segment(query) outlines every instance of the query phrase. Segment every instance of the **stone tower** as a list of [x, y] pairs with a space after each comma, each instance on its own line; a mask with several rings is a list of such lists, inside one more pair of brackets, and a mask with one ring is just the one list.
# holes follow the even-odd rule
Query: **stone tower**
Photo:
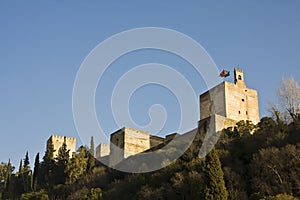
[[234, 71], [234, 83], [239, 86], [242, 87], [246, 87], [245, 84], [244, 79], [244, 75], [242, 70], [237, 68], [235, 68]]
[[96, 157], [97, 159], [102, 157], [107, 156], [110, 154], [110, 148], [109, 144], [104, 143], [100, 143], [96, 148]]
[[54, 149], [55, 150], [53, 154], [54, 154], [54, 157], [57, 157], [59, 148], [61, 147], [64, 142], [66, 142], [67, 148], [69, 151], [69, 157], [72, 157], [73, 152], [77, 151], [76, 150], [76, 138], [69, 137], [65, 136], [61, 136], [52, 134], [48, 140], [47, 141], [47, 145], [48, 145], [52, 142]]
[[[241, 120], [250, 120], [256, 125], [259, 121], [258, 94], [256, 90], [252, 89], [246, 87], [244, 80], [244, 75], [242, 69], [234, 69], [234, 83], [224, 81], [218, 85], [204, 93], [200, 95], [200, 121], [205, 119], [209, 117], [213, 118], [215, 125], [216, 132], [220, 129], [226, 128]], [[220, 119], [222, 119], [222, 123], [220, 123]]]
[[125, 127], [111, 134], [110, 139], [110, 151], [109, 164], [110, 166], [114, 166], [125, 158], [129, 157], [129, 156], [137, 154], [149, 149], [150, 147], [150, 135], [149, 133], [144, 131], [138, 130], [131, 128]]

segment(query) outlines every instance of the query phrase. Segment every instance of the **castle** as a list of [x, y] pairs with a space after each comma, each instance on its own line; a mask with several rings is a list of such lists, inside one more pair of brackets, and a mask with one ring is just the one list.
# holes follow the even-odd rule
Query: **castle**
[[[253, 124], [257, 124], [259, 121], [258, 94], [256, 90], [247, 88], [244, 79], [243, 70], [235, 68], [234, 71], [234, 83], [224, 81], [200, 95], [200, 119], [198, 123], [198, 128], [184, 134], [199, 130], [202, 134], [213, 133], [219, 133], [225, 128], [234, 127], [237, 122], [241, 120], [247, 120], [252, 121]], [[148, 150], [151, 148], [171, 140], [180, 134], [176, 133], [168, 135], [164, 138], [152, 135], [148, 132], [127, 127], [124, 127], [111, 134], [110, 139], [110, 144], [101, 143], [96, 148], [96, 158], [101, 160], [110, 165], [108, 166], [115, 166], [124, 159]], [[75, 149], [77, 139], [68, 137], [52, 135], [48, 140], [48, 142], [52, 142], [55, 150], [54, 155], [57, 156], [58, 150], [65, 141], [70, 152], [70, 158]]]
[[[241, 120], [247, 120], [252, 121], [253, 124], [257, 124], [259, 121], [258, 94], [256, 90], [247, 88], [244, 79], [244, 74], [242, 70], [235, 68], [234, 71], [234, 83], [225, 81], [203, 93], [200, 96], [200, 120], [198, 123], [198, 128], [191, 131], [201, 130], [202, 133], [208, 133], [208, 125], [211, 133], [216, 133], [221, 131], [225, 128], [234, 127], [237, 122]], [[178, 133], [168, 135], [164, 138], [150, 135], [148, 132], [125, 127], [111, 134], [110, 139], [110, 145], [106, 144], [99, 144], [96, 150], [96, 159], [108, 159], [109, 166], [114, 166], [127, 157], [143, 152], [151, 148], [174, 138]]]
[[236, 123], [241, 120], [247, 120], [252, 121], [253, 124], [257, 124], [259, 120], [258, 94], [256, 90], [252, 89], [246, 87], [244, 80], [244, 75], [242, 70], [235, 68], [234, 71], [234, 83], [229, 82], [225, 81], [216, 86], [200, 95], [200, 120], [198, 124], [198, 128], [203, 126], [207, 126], [207, 122], [210, 122], [211, 131], [216, 133], [226, 128], [235, 126]]
[[137, 155], [135, 154], [141, 153], [149, 149], [165, 142], [169, 141], [179, 134], [175, 133], [167, 135], [163, 138], [158, 136], [152, 135], [148, 132], [127, 127], [124, 127], [111, 134], [110, 139], [110, 144], [100, 143], [96, 148], [96, 158], [105, 161], [105, 163], [109, 163], [110, 167], [115, 165], [124, 159], [132, 155]]
[[200, 95], [200, 120], [208, 117], [214, 115], [219, 115], [235, 121], [246, 120], [250, 120], [255, 124], [259, 122], [258, 96], [257, 91], [252, 89], [247, 88], [245, 84], [244, 79], [243, 71], [239, 69], [234, 69], [234, 83], [227, 82], [225, 81], [206, 92]]
[[47, 141], [47, 146], [51, 144], [52, 142], [55, 151], [54, 152], [53, 154], [54, 158], [58, 156], [58, 153], [59, 149], [62, 145], [65, 142], [67, 146], [67, 150], [69, 150], [69, 157], [72, 157], [73, 152], [77, 151], [76, 150], [76, 138], [68, 137], [64, 136], [60, 136], [52, 134], [48, 140]]

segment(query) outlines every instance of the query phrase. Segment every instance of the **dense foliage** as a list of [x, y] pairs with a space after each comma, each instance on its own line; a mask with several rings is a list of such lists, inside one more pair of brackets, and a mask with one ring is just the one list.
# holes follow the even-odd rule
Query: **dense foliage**
[[29, 166], [28, 152], [20, 164], [18, 172], [13, 173], [14, 169], [10, 162], [0, 164], [0, 186], [2, 199], [147, 199], [248, 199], [253, 200], [264, 199], [268, 200], [283, 199], [296, 199], [300, 197], [300, 119], [298, 118], [289, 124], [277, 121], [272, 118], [264, 117], [255, 127], [250, 121], [240, 121], [236, 126], [224, 130], [216, 146], [206, 157], [201, 159], [197, 156], [202, 139], [197, 138], [183, 156], [168, 166], [158, 171], [142, 174], [129, 174], [118, 172], [101, 165], [91, 154], [91, 149], [80, 146], [71, 159], [65, 145], [60, 148], [57, 157], [53, 157], [53, 145], [48, 144], [43, 160], [39, 162], [39, 154], [36, 155], [33, 173]]

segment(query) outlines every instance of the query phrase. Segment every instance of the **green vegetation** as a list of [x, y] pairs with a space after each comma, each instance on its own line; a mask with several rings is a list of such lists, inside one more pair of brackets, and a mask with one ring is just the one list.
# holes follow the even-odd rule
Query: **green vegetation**
[[158, 171], [142, 174], [129, 174], [116, 171], [108, 168], [94, 160], [94, 165], [89, 164], [91, 159], [90, 149], [86, 147], [79, 147], [76, 153], [69, 160], [68, 152], [64, 145], [60, 148], [57, 159], [53, 159], [53, 146], [49, 144], [42, 161], [39, 161], [39, 154], [36, 155], [33, 173], [31, 172], [27, 153], [17, 172], [12, 174], [14, 167], [9, 163], [0, 163], [1, 194], [3, 199], [138, 199], [241, 199], [260, 200], [293, 199], [298, 199], [300, 195], [300, 117], [289, 124], [278, 122], [272, 118], [266, 117], [261, 119], [260, 123], [256, 126], [249, 122], [239, 122], [236, 126], [224, 130], [215, 148], [205, 158], [199, 159], [197, 155], [202, 141], [197, 137], [185, 154], [168, 166]]
[[228, 198], [228, 194], [225, 185], [223, 177], [223, 172], [222, 170], [220, 161], [216, 150], [212, 148], [212, 150], [206, 157], [205, 164], [205, 168], [206, 182], [205, 195], [205, 199], [210, 200], [225, 200]]
[[[296, 200], [300, 198], [300, 125], [299, 104], [293, 100], [293, 105], [285, 109], [273, 106], [272, 111], [274, 115], [270, 117], [265, 117], [255, 126], [249, 121], [239, 121], [236, 126], [224, 129], [218, 142], [208, 155], [200, 159], [198, 155], [202, 142], [203, 135], [198, 132], [195, 139], [189, 148], [180, 158], [173, 162], [168, 160], [161, 160], [162, 166], [166, 163], [172, 163], [166, 167], [154, 172], [139, 174], [122, 173], [104, 166], [94, 158], [94, 143], [91, 137], [91, 148], [80, 146], [70, 159], [65, 143], [59, 150], [57, 158], [53, 157], [54, 150], [53, 144], [49, 143], [42, 161], [39, 160], [39, 154], [36, 155], [33, 173], [30, 168], [28, 155], [27, 151], [19, 167], [19, 171], [14, 173], [14, 168], [10, 162], [0, 164], [0, 199], [85, 199], [90, 200], [95, 199], [112, 200], [143, 199], [147, 200], [178, 199], [237, 200]], [[182, 145], [190, 141], [189, 135], [175, 142], [173, 146], [168, 149], [160, 151], [160, 155], [176, 153], [176, 145]], [[145, 168], [152, 161], [143, 164]], [[131, 161], [124, 164], [135, 164]]]

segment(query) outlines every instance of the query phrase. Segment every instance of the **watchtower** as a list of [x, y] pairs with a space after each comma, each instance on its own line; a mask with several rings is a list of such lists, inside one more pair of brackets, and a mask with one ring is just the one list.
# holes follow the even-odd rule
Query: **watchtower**
[[233, 122], [237, 122], [241, 120], [249, 120], [256, 124], [259, 122], [258, 94], [256, 90], [247, 88], [244, 80], [244, 72], [240, 69], [234, 69], [234, 83], [229, 82], [225, 81], [204, 93], [200, 95], [200, 120], [217, 115], [217, 119], [221, 118], [226, 121], [231, 123], [224, 123], [224, 126], [218, 126], [222, 129], [232, 125]]
[[48, 140], [47, 139], [47, 144], [48, 146], [51, 142], [52, 143], [55, 151], [54, 150], [54, 154], [53, 152], [54, 157], [57, 157], [59, 149], [62, 145], [65, 142], [67, 146], [67, 150], [69, 150], [69, 157], [72, 157], [73, 152], [77, 151], [76, 150], [76, 138], [69, 137], [65, 136], [61, 136], [52, 134]]
[[235, 84], [241, 87], [246, 87], [244, 80], [244, 74], [242, 70], [238, 68], [235, 68], [234, 71], [234, 84]]
[[110, 166], [116, 165], [118, 163], [125, 158], [129, 157], [129, 156], [137, 154], [149, 149], [150, 147], [150, 135], [149, 133], [144, 131], [138, 130], [132, 128], [124, 127], [111, 134], [110, 141], [110, 155], [109, 162]]

